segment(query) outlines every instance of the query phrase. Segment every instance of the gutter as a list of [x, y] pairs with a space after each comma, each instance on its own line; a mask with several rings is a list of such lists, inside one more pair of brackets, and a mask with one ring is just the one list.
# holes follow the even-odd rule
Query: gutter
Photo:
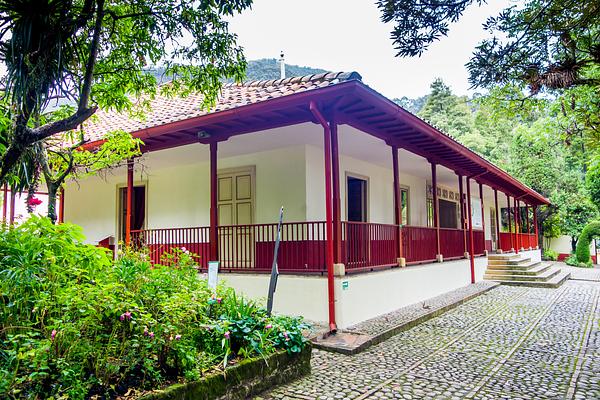
[[331, 333], [335, 333], [337, 330], [335, 310], [335, 291], [333, 265], [334, 261], [333, 252], [333, 221], [332, 198], [331, 150], [331, 128], [319, 110], [315, 101], [310, 101], [309, 108], [315, 118], [322, 126], [324, 130], [325, 190], [326, 226], [326, 263], [327, 271], [328, 293], [329, 328]]

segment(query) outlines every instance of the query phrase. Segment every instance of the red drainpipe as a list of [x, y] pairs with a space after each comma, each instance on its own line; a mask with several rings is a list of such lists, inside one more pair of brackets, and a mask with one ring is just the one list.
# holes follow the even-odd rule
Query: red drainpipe
[[329, 324], [330, 332], [334, 333], [338, 330], [335, 320], [335, 292], [333, 268], [333, 225], [332, 194], [331, 151], [331, 130], [329, 125], [319, 110], [317, 104], [312, 100], [309, 105], [310, 110], [315, 118], [322, 126], [324, 130], [324, 144], [325, 176], [325, 192], [326, 226], [326, 233], [327, 237], [326, 244], [326, 261], [328, 285], [328, 296]]

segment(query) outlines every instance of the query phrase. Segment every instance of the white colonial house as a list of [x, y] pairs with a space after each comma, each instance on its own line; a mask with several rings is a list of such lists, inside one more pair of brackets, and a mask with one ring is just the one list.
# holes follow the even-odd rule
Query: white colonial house
[[349, 325], [481, 280], [486, 266], [485, 252], [500, 250], [530, 251], [533, 258], [538, 260], [535, 208], [549, 201], [478, 155], [362, 83], [359, 73], [335, 73], [224, 85], [217, 105], [209, 111], [202, 108], [202, 96], [179, 98], [157, 97], [144, 121], [120, 113], [98, 111], [98, 118], [85, 126], [92, 147], [102, 143], [103, 134], [116, 129], [125, 129], [144, 141], [143, 155], [107, 177], [68, 183], [64, 192], [63, 220], [81, 225], [90, 243], [112, 247], [120, 241], [146, 247], [155, 263], [173, 247], [184, 247], [197, 254], [203, 270], [209, 261], [220, 261], [220, 278], [251, 297], [266, 298], [280, 207], [285, 211], [278, 265], [281, 274], [275, 300], [275, 310], [327, 323], [333, 328]]

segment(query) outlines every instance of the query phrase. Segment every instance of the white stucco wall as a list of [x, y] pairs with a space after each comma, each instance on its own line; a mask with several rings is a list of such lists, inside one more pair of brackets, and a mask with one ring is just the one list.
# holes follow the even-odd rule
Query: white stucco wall
[[[345, 328], [360, 322], [395, 310], [402, 307], [425, 300], [470, 284], [470, 265], [468, 260], [457, 260], [440, 263], [434, 263], [362, 274], [350, 275], [335, 278], [336, 317], [338, 328]], [[280, 275], [274, 302], [274, 312], [291, 315], [301, 315], [309, 320], [325, 324], [328, 320], [327, 277]], [[232, 287], [250, 297], [264, 301], [266, 297], [270, 277], [266, 275], [233, 274], [223, 273], [219, 278]], [[475, 258], [476, 280], [481, 281], [487, 265], [487, 259], [483, 257]]]

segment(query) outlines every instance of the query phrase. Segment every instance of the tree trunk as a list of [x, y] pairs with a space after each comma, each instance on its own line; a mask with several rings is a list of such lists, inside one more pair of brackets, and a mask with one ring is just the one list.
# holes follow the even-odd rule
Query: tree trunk
[[56, 224], [57, 219], [56, 208], [57, 200], [57, 196], [59, 185], [51, 182], [47, 182], [48, 196], [48, 208], [47, 217], [51, 220], [53, 224]]
[[578, 238], [573, 236], [571, 238], [571, 246], [572, 248], [571, 253], [574, 254], [575, 254], [577, 242]]

